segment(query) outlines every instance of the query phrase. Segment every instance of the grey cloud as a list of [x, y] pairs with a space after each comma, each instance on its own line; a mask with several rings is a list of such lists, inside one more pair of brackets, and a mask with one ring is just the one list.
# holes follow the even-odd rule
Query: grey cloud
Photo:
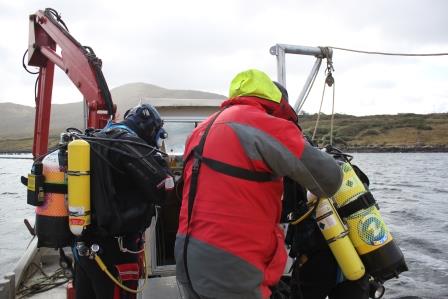
[[[19, 24], [27, 30], [27, 15], [47, 6], [57, 9], [73, 35], [81, 44], [91, 46], [104, 63], [103, 70], [111, 88], [130, 82], [147, 82], [170, 88], [196, 89], [226, 94], [228, 82], [236, 71], [247, 66], [264, 68], [275, 73], [275, 58], [269, 54], [269, 47], [277, 42], [316, 46], [325, 46], [326, 40], [334, 46], [359, 48], [363, 50], [403, 51], [417, 52], [420, 46], [448, 51], [440, 48], [448, 45], [446, 37], [448, 2], [441, 0], [401, 0], [391, 1], [387, 0], [365, 1], [353, 0], [323, 1], [283, 0], [279, 2], [259, 0], [255, 6], [252, 1], [229, 1], [224, 7], [231, 7], [225, 13], [206, 1], [201, 8], [197, 8], [198, 14], [193, 10], [180, 13], [174, 2], [172, 9], [167, 5], [153, 4], [144, 1], [127, 5], [96, 1], [65, 1], [40, 0], [24, 4], [0, 4], [0, 18], [14, 20], [14, 29]], [[373, 89], [393, 89], [395, 83], [373, 78], [369, 71], [369, 66], [376, 67], [380, 64], [388, 73], [392, 66], [399, 72], [398, 66], [418, 65], [417, 59], [366, 55], [334, 51], [335, 80], [345, 76], [365, 76], [366, 87]], [[15, 78], [29, 77], [21, 68], [22, 50], [11, 49], [10, 45], [3, 44], [0, 53], [2, 59], [0, 68]], [[304, 58], [310, 65], [294, 64], [292, 59], [288, 58], [288, 71], [298, 70], [306, 78], [314, 60]], [[25, 49], [28, 38], [24, 29], [15, 42]], [[24, 78], [24, 89], [33, 92], [34, 82]], [[365, 32], [377, 33], [378, 37], [359, 36]], [[346, 39], [344, 33], [348, 36], [354, 36], [353, 40]], [[440, 77], [446, 76], [442, 67]], [[282, 18], [285, 13], [289, 18]], [[289, 80], [288, 85], [295, 83]]]
[[390, 89], [395, 87], [398, 85], [394, 82], [389, 80], [374, 80], [376, 81], [371, 81], [365, 84], [365, 86], [369, 88], [382, 89]]
[[446, 28], [448, 28], [448, 20], [445, 15], [448, 10], [448, 2], [443, 0], [428, 0], [424, 1], [416, 0], [406, 0], [390, 1], [386, 0], [362, 2], [354, 1], [344, 1], [338, 2], [339, 6], [335, 5], [330, 16], [341, 18], [346, 18], [341, 21], [346, 20], [345, 26], [351, 30], [355, 28], [359, 30], [371, 27], [375, 27], [380, 28], [381, 32], [390, 42], [400, 43], [407, 43], [417, 47], [421, 43], [433, 43], [446, 42]]

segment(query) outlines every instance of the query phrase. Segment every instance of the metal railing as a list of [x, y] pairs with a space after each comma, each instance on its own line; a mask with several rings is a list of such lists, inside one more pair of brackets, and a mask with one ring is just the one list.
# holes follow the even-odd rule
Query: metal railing
[[323, 58], [331, 60], [333, 52], [331, 48], [325, 47], [314, 47], [293, 45], [283, 44], [276, 44], [270, 48], [270, 54], [277, 56], [277, 81], [281, 84], [286, 88], [286, 77], [285, 54], [295, 54], [313, 56], [317, 58], [310, 73], [307, 79], [297, 100], [293, 106], [296, 113], [299, 113], [303, 103], [319, 70]]

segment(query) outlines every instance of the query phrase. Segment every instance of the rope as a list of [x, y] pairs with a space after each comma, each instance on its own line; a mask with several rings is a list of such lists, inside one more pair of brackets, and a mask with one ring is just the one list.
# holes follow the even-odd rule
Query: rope
[[312, 141], [314, 141], [316, 133], [320, 118], [322, 107], [325, 92], [326, 84], [325, 82], [324, 85], [321, 100], [320, 106], [314, 130], [312, 137]]
[[64, 269], [60, 268], [56, 270], [53, 274], [49, 275], [50, 274], [45, 273], [41, 266], [40, 266], [35, 263], [32, 263], [29, 265], [35, 267], [34, 271], [31, 271], [31, 266], [27, 271], [27, 275], [25, 281], [31, 277], [38, 272], [40, 271], [41, 277], [31, 284], [22, 283], [19, 288], [17, 295], [16, 293], [17, 298], [25, 298], [35, 294], [41, 293], [57, 287], [64, 284], [68, 282], [68, 280], [64, 274]]
[[317, 130], [319, 123], [322, 107], [325, 93], [326, 85], [330, 86], [328, 87], [333, 87], [332, 111], [332, 113], [330, 127], [330, 145], [332, 145], [333, 135], [334, 112], [335, 94], [335, 81], [333, 75], [332, 77], [332, 73], [334, 70], [333, 64], [331, 58], [327, 58], [327, 67], [325, 71], [326, 75], [323, 88], [321, 101], [319, 110], [314, 130], [312, 137], [312, 141], [314, 141]]
[[332, 112], [330, 126], [330, 145], [333, 145], [333, 133], [334, 119], [334, 115], [335, 97], [335, 82], [333, 82], [333, 89], [332, 106]]
[[336, 47], [330, 46], [327, 48], [333, 48], [331, 49], [346, 51], [358, 53], [367, 54], [381, 55], [394, 56], [405, 56], [416, 57], [420, 56], [424, 57], [435, 56], [447, 56], [448, 54], [448, 53], [395, 53], [376, 51], [372, 51], [358, 50], [346, 48]]

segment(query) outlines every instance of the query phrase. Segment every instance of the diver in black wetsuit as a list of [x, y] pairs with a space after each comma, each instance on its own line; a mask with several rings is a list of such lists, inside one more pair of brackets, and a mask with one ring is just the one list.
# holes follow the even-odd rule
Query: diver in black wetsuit
[[[76, 298], [105, 298], [135, 298], [135, 293], [124, 290], [127, 288], [137, 290], [138, 280], [144, 272], [141, 261], [144, 257], [142, 250], [144, 246], [143, 233], [150, 224], [155, 212], [155, 206], [163, 201], [165, 191], [171, 187], [172, 179], [167, 164], [158, 149], [160, 139], [166, 138], [166, 133], [163, 128], [163, 123], [157, 110], [149, 104], [143, 104], [127, 111], [122, 122], [109, 124], [102, 130], [93, 134], [88, 139], [91, 150], [91, 193], [92, 223], [76, 241], [74, 248], [75, 262], [75, 286]], [[124, 287], [119, 286], [102, 270], [94, 259], [92, 252], [100, 257], [109, 271]]]

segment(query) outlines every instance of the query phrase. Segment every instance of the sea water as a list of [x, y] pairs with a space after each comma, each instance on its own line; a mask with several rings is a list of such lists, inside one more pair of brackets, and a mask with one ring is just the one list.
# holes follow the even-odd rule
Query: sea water
[[[427, 298], [435, 299], [448, 298], [448, 153], [354, 153], [352, 163], [357, 165], [369, 176], [371, 191], [379, 205], [384, 220], [405, 257], [409, 270], [401, 274], [399, 278], [390, 280], [385, 283], [386, 291], [384, 298]], [[25, 250], [31, 238], [30, 234], [23, 223], [24, 219], [34, 220], [34, 208], [26, 204], [26, 189], [20, 182], [20, 176], [28, 173], [32, 164], [32, 160], [16, 159], [0, 159], [0, 278], [5, 273], [13, 270], [15, 265]]]

